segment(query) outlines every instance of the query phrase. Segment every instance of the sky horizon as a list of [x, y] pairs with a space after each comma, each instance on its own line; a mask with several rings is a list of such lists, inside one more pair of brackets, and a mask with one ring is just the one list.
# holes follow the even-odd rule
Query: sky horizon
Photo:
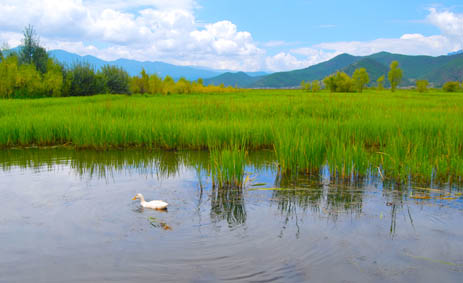
[[463, 49], [463, 5], [455, 1], [426, 2], [414, 0], [404, 1], [391, 0], [385, 3], [358, 0], [348, 1], [319, 1], [303, 0], [287, 2], [277, 0], [229, 1], [205, 0], [158, 0], [112, 1], [60, 0], [26, 1], [0, 0], [0, 43], [6, 43], [10, 48], [20, 44], [24, 27], [30, 24], [34, 27], [43, 45], [49, 50], [60, 49], [81, 55], [90, 55], [106, 60], [124, 58], [142, 61], [158, 61], [179, 65], [248, 72], [257, 71], [275, 72], [304, 68], [330, 59], [343, 53], [361, 56], [383, 51], [409, 55], [443, 55]]

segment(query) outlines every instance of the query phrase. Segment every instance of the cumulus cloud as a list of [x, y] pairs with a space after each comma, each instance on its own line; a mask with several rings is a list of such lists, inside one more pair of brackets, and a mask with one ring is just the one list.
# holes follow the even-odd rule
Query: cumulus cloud
[[[439, 11], [435, 8], [431, 8], [427, 17], [427, 22], [439, 28], [442, 34], [437, 35], [425, 36], [419, 33], [409, 34], [405, 34], [398, 38], [380, 38], [375, 40], [367, 41], [326, 42], [307, 47], [293, 49], [286, 53], [280, 53], [272, 57], [267, 58], [267, 65], [270, 70], [279, 70], [292, 69], [304, 66], [313, 65], [330, 59], [337, 55], [344, 53], [361, 56], [368, 55], [383, 51], [394, 53], [413, 55], [426, 55], [437, 56], [463, 49], [463, 14], [457, 14], [450, 11]], [[293, 55], [301, 55], [303, 58], [297, 58]]]
[[[444, 10], [430, 9], [426, 21], [440, 29], [441, 34], [426, 36], [418, 33], [412, 34], [405, 34], [399, 38], [381, 38], [370, 41], [328, 42], [304, 47], [290, 49], [290, 44], [283, 41], [271, 41], [260, 44], [255, 41], [250, 32], [239, 30], [235, 24], [229, 21], [221, 21], [205, 24], [199, 24], [195, 16], [195, 9], [199, 6], [195, 0], [136, 0], [132, 1], [112, 0], [91, 1], [87, 0], [0, 0], [0, 42], [6, 42], [13, 47], [20, 43], [23, 28], [31, 23], [41, 36], [41, 41], [48, 49], [62, 49], [82, 55], [92, 55], [108, 60], [123, 58], [166, 62], [181, 65], [201, 66], [222, 69], [252, 71], [262, 70], [281, 71], [303, 68], [327, 60], [342, 53], [349, 53], [355, 55], [366, 55], [382, 51], [407, 54], [439, 55], [462, 49], [463, 43], [463, 15]], [[282, 48], [276, 55], [268, 55], [265, 48]], [[326, 25], [319, 27], [334, 28], [334, 26]]]
[[[43, 44], [50, 49], [61, 48], [84, 55], [89, 54], [108, 60], [116, 59], [121, 57], [140, 60], [156, 60], [185, 65], [200, 65], [208, 67], [241, 70], [259, 70], [263, 68], [261, 64], [265, 51], [258, 47], [249, 32], [239, 31], [236, 25], [228, 21], [224, 21], [203, 25], [198, 24], [193, 12], [196, 2], [191, 0], [115, 1], [100, 1], [96, 2], [73, 0], [50, 0], [36, 1], [26, 0], [21, 2], [5, 0], [0, 2], [0, 38], [7, 38], [10, 45], [17, 44], [24, 26], [32, 24], [41, 35]], [[132, 11], [133, 7], [142, 7]], [[105, 46], [98, 49], [94, 46]]]

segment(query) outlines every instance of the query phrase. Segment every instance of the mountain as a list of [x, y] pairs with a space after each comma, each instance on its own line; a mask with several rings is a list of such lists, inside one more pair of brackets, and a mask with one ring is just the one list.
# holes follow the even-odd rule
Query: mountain
[[[387, 53], [389, 52], [381, 52], [367, 56], [354, 56], [347, 54], [342, 54], [322, 63], [303, 69], [286, 72], [280, 72], [261, 77], [255, 82], [250, 84], [248, 87], [257, 88], [289, 88], [299, 86], [301, 81], [321, 80], [327, 76], [338, 71], [343, 71], [351, 75], [358, 68], [366, 68], [371, 80], [370, 85], [374, 85], [376, 80], [383, 75], [387, 76], [389, 66], [392, 61], [398, 61], [399, 65], [403, 72], [402, 86], [409, 86], [414, 85], [416, 80], [423, 79], [427, 79], [433, 86], [440, 86], [447, 81], [452, 80], [463, 80], [463, 53], [458, 53], [454, 55], [433, 57], [434, 56], [415, 56]], [[232, 77], [227, 80], [233, 81]]]
[[252, 87], [275, 87], [273, 88], [299, 86], [302, 80], [320, 80], [329, 75], [348, 66], [353, 63], [361, 59], [361, 57], [358, 57], [347, 54], [341, 54], [330, 60], [304, 69], [286, 72], [280, 72], [271, 74], [263, 77], [252, 85]]
[[341, 70], [351, 76], [352, 76], [356, 69], [360, 68], [364, 68], [366, 69], [368, 74], [369, 74], [370, 81], [375, 81], [380, 77], [388, 73], [388, 67], [370, 58], [364, 58], [346, 67]]
[[221, 75], [211, 78], [203, 80], [206, 85], [218, 85], [223, 84], [227, 86], [236, 86], [241, 88], [245, 88], [250, 86], [259, 80], [263, 76], [251, 76], [243, 72], [231, 73], [233, 72], [227, 72]]
[[155, 73], [162, 77], [168, 75], [178, 80], [180, 77], [184, 77], [189, 80], [195, 80], [199, 78], [207, 78], [216, 76], [223, 72], [215, 70], [209, 70], [185, 66], [178, 66], [161, 62], [152, 62], [146, 61], [142, 62], [134, 60], [124, 59], [120, 59], [113, 61], [106, 61], [93, 56], [82, 56], [62, 50], [52, 50], [48, 52], [50, 56], [55, 58], [57, 60], [66, 65], [71, 65], [77, 62], [86, 62], [98, 69], [106, 65], [111, 65], [121, 67], [127, 71], [131, 76], [139, 74], [143, 67], [148, 74]]

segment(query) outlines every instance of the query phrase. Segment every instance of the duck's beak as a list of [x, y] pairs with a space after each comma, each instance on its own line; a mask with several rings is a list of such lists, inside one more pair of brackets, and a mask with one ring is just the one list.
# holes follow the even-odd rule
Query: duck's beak
[[136, 197], [133, 197], [132, 200], [136, 200]]

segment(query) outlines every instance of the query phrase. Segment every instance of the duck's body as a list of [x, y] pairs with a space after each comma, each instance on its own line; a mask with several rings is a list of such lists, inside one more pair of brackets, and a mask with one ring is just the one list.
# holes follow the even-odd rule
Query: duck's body
[[144, 196], [141, 194], [137, 194], [133, 199], [133, 200], [140, 199], [140, 203], [142, 207], [147, 208], [159, 210], [163, 210], [167, 209], [168, 203], [164, 202], [165, 201], [158, 200], [148, 201], [150, 202], [145, 201]]

